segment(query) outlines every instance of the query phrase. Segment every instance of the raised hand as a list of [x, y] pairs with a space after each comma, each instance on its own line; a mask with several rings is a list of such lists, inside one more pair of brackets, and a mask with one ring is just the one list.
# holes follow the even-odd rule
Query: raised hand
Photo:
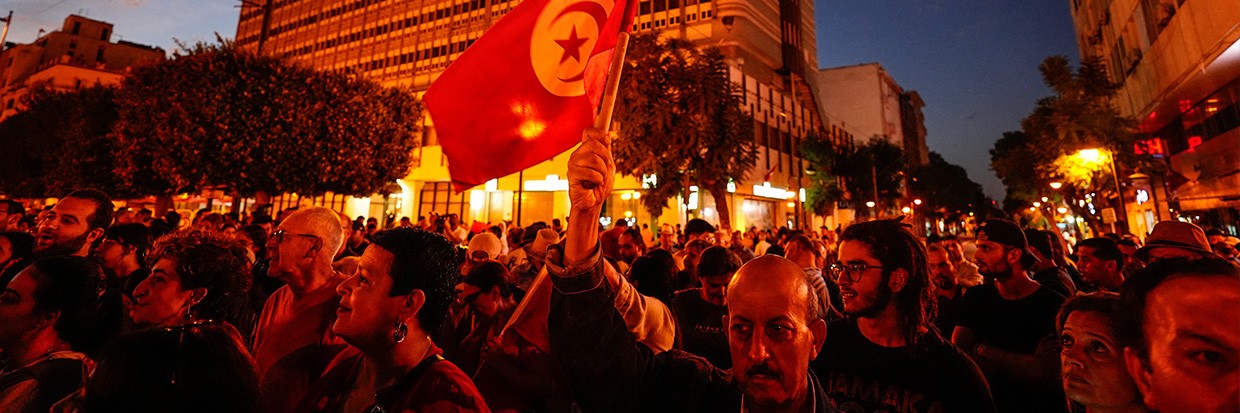
[[614, 181], [615, 166], [611, 151], [611, 143], [612, 135], [596, 128], [589, 128], [584, 131], [582, 144], [569, 156], [567, 178], [569, 182], [569, 197], [574, 216], [597, 216], [602, 204], [610, 194]]

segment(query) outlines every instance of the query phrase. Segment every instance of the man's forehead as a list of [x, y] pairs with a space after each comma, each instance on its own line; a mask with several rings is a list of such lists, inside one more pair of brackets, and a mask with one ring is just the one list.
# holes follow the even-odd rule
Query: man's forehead
[[54, 205], [51, 211], [60, 215], [67, 215], [80, 217], [89, 214], [93, 209], [93, 205], [91, 201], [77, 198], [65, 198]]

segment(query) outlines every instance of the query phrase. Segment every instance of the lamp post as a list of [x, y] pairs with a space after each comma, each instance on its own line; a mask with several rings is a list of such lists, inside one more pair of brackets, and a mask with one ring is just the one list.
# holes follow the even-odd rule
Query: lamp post
[[[1116, 165], [1114, 159], [1113, 154], [1108, 154], [1107, 159], [1116, 186], [1117, 196], [1120, 204], [1118, 214], [1119, 220], [1123, 221], [1125, 226], [1129, 224], [1126, 209], [1126, 204], [1117, 171]], [[1100, 149], [1095, 149], [1091, 148], [1078, 151], [1077, 156], [1083, 160], [1090, 162], [1097, 162], [1101, 161], [1104, 155]]]

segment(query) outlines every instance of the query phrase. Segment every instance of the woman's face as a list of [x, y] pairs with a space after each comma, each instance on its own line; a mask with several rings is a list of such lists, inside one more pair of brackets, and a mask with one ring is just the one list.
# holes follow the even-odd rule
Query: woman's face
[[360, 259], [357, 271], [337, 287], [337, 292], [341, 297], [336, 319], [332, 327], [333, 334], [341, 337], [350, 344], [365, 350], [392, 343], [392, 335], [401, 305], [409, 297], [404, 295], [395, 297], [389, 296], [393, 283], [390, 273], [393, 254], [376, 245], [371, 245], [364, 252]]
[[1089, 407], [1123, 406], [1139, 402], [1135, 384], [1126, 371], [1121, 348], [1116, 345], [1110, 319], [1100, 313], [1091, 311], [1075, 311], [1068, 316], [1060, 334], [1062, 380], [1065, 391], [1069, 398]]
[[135, 324], [142, 326], [172, 326], [183, 324], [188, 318], [188, 313], [194, 290], [187, 290], [182, 287], [181, 280], [175, 269], [175, 260], [168, 258], [164, 258], [157, 261], [151, 271], [150, 276], [141, 282], [134, 290], [134, 303], [130, 312], [131, 318]]
[[34, 269], [30, 267], [16, 275], [9, 283], [0, 294], [0, 350], [22, 343], [39, 328], [34, 311], [34, 295], [36, 284], [30, 273]]

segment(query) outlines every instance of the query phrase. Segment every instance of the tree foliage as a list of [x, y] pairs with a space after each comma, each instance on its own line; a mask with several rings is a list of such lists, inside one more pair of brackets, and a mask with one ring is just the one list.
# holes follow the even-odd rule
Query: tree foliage
[[726, 199], [726, 186], [729, 180], [740, 182], [757, 161], [752, 120], [742, 109], [739, 86], [730, 81], [722, 54], [715, 48], [699, 49], [687, 41], [676, 39], [659, 40], [656, 34], [645, 34], [632, 37], [617, 101], [616, 118], [621, 124], [614, 147], [618, 171], [631, 176], [657, 175], [656, 183], [642, 195], [643, 206], [654, 216], [660, 215], [668, 199], [685, 194], [692, 183], [711, 192], [716, 202], [722, 228], [730, 229], [730, 214]]
[[314, 70], [288, 64], [277, 59], [237, 50], [231, 43], [193, 45], [185, 55], [137, 70], [124, 83], [117, 97], [119, 116], [114, 135], [119, 145], [120, 162], [115, 171], [139, 192], [162, 195], [224, 187], [242, 195], [289, 192], [316, 195], [327, 191], [355, 195], [370, 194], [408, 173], [412, 152], [420, 143], [420, 105], [409, 91], [384, 88], [360, 77]]
[[980, 212], [989, 208], [990, 202], [980, 185], [969, 178], [966, 170], [962, 167], [948, 162], [937, 152], [929, 152], [929, 162], [925, 165], [917, 168], [913, 171], [909, 189], [910, 195], [924, 201], [920, 208], [928, 216], [949, 219], [970, 212]]
[[1087, 192], [1098, 191], [1114, 194], [1116, 190], [1109, 163], [1082, 164], [1076, 154], [1083, 149], [1101, 149], [1114, 156], [1116, 173], [1125, 176], [1138, 169], [1152, 174], [1162, 171], [1162, 165], [1148, 156], [1136, 156], [1131, 149], [1135, 138], [1135, 120], [1122, 116], [1108, 103], [1120, 86], [1109, 80], [1104, 62], [1096, 58], [1086, 59], [1075, 69], [1064, 56], [1052, 56], [1044, 60], [1040, 67], [1044, 82], [1052, 89], [1053, 95], [1039, 100], [1035, 109], [1022, 122], [1022, 131], [1004, 133], [991, 150], [991, 166], [1008, 190], [1005, 205], [1018, 207], [1030, 204], [1044, 192], [1051, 181], [1064, 182], [1065, 186]]
[[74, 91], [60, 92], [36, 88], [27, 96], [26, 109], [0, 123], [0, 135], [6, 150], [0, 153], [0, 173], [6, 178], [0, 181], [0, 190], [12, 197], [33, 198], [60, 196], [76, 188], [91, 187], [103, 190], [115, 196], [133, 196], [111, 172], [115, 162], [114, 156], [115, 142], [108, 135], [117, 118], [117, 109], [113, 99], [115, 92], [113, 88], [96, 86]]
[[[903, 177], [907, 168], [903, 151], [897, 146], [880, 137], [875, 137], [865, 144], [858, 146], [839, 146], [818, 135], [811, 135], [804, 140], [801, 147], [801, 154], [817, 172], [811, 176], [807, 197], [809, 208], [819, 214], [829, 214], [835, 204], [856, 210], [859, 216], [870, 216], [871, 210], [891, 208], [902, 197]], [[876, 201], [876, 208], [870, 208], [865, 206], [868, 201]]]

